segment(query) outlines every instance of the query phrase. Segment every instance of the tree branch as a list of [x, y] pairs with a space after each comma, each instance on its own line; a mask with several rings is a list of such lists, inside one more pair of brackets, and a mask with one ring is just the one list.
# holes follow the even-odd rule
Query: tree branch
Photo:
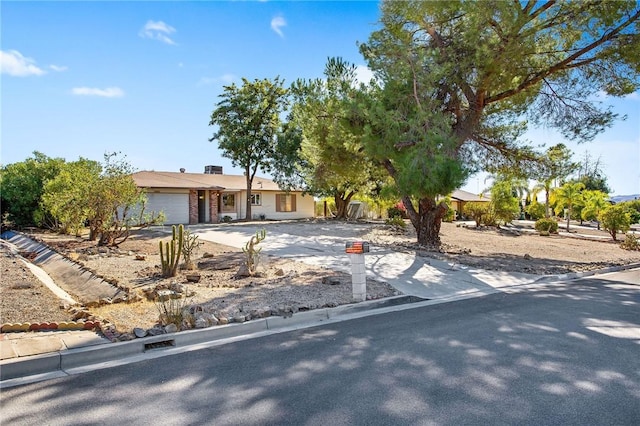
[[561, 61], [547, 68], [536, 73], [516, 87], [485, 99], [485, 105], [505, 99], [521, 92], [539, 82], [546, 77], [554, 73], [563, 69], [573, 68], [581, 62], [574, 64], [570, 63], [583, 55], [591, 51], [605, 43], [613, 39], [624, 29], [640, 17], [640, 9], [627, 20], [607, 34], [603, 34], [600, 38], [578, 50]]

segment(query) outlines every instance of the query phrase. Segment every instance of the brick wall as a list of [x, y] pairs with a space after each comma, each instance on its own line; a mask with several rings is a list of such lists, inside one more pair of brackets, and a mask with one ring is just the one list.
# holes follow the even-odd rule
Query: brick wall
[[219, 223], [218, 210], [218, 205], [219, 193], [218, 191], [210, 190], [209, 193], [209, 215], [211, 223]]
[[198, 224], [198, 190], [190, 190], [189, 195], [189, 224]]

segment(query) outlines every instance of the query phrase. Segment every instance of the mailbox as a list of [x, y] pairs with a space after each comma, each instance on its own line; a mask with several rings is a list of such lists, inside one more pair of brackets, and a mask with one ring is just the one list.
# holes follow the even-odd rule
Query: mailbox
[[345, 252], [349, 254], [359, 254], [368, 253], [369, 251], [369, 242], [357, 241], [355, 242], [347, 242]]

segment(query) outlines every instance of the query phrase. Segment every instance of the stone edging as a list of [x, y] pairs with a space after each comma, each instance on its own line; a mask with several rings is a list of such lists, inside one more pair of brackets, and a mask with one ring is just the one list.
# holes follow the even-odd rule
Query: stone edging
[[88, 330], [101, 329], [100, 321], [63, 321], [61, 322], [54, 322], [32, 323], [27, 322], [23, 323], [5, 323], [0, 326], [0, 333], [15, 332], [40, 331], [65, 330]]

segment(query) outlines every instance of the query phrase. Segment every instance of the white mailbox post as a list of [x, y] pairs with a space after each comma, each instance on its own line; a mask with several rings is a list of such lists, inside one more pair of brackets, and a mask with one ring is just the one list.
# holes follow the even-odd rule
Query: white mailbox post
[[345, 251], [348, 255], [351, 261], [352, 281], [353, 301], [366, 301], [366, 271], [365, 266], [364, 253], [369, 252], [369, 244], [366, 242], [347, 242]]

